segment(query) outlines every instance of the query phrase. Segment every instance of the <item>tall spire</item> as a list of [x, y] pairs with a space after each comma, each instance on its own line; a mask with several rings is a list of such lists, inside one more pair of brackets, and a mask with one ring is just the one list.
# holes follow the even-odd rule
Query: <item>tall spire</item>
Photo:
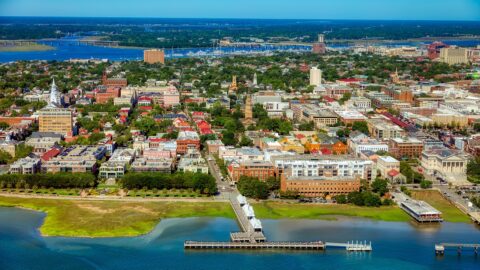
[[55, 80], [53, 79], [51, 87], [49, 102], [49, 105], [52, 106], [58, 106], [60, 103], [58, 95], [58, 92], [57, 87], [55, 83]]

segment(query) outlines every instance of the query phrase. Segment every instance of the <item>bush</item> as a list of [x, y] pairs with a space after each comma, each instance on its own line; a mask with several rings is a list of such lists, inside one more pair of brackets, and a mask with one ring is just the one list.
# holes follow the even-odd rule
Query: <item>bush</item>
[[432, 187], [432, 182], [427, 180], [422, 180], [420, 183], [421, 188], [423, 189], [427, 189]]
[[344, 204], [348, 203], [347, 196], [342, 194], [343, 195], [338, 195], [334, 197], [335, 201], [339, 204]]

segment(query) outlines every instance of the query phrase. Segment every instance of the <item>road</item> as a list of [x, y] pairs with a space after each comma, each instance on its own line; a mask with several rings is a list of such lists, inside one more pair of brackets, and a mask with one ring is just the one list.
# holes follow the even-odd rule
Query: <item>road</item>
[[215, 199], [224, 200], [228, 200], [233, 194], [237, 194], [237, 191], [235, 187], [230, 186], [230, 182], [226, 179], [225, 178], [222, 182], [222, 175], [219, 167], [216, 162], [215, 158], [211, 155], [207, 153], [207, 161], [211, 175], [216, 179], [216, 181], [219, 193], [215, 196]]

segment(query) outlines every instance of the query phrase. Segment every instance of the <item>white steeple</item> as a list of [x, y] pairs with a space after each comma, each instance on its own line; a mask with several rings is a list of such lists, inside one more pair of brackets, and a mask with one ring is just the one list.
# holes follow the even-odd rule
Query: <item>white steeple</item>
[[253, 85], [256, 86], [257, 86], [258, 82], [257, 81], [257, 75], [258, 74], [254, 73], [253, 81]]
[[49, 102], [49, 106], [56, 106], [60, 105], [60, 101], [56, 84], [55, 85], [55, 80], [53, 79], [51, 87]]

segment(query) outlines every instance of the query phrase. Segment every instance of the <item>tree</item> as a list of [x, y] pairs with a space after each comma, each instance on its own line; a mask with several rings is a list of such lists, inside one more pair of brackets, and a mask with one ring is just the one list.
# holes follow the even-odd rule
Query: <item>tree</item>
[[374, 180], [371, 185], [372, 189], [373, 192], [377, 193], [381, 196], [386, 195], [384, 194], [388, 192], [388, 180], [378, 178]]
[[270, 177], [264, 182], [267, 184], [268, 190], [272, 191], [276, 191], [280, 189], [280, 180], [275, 177]]
[[241, 194], [247, 197], [258, 199], [264, 199], [268, 198], [269, 194], [269, 190], [267, 185], [266, 183], [261, 181], [257, 178], [242, 176], [237, 183], [237, 187]]
[[427, 180], [424, 180], [420, 182], [420, 185], [422, 189], [427, 189], [432, 187], [432, 182]]
[[237, 141], [235, 137], [235, 133], [229, 130], [225, 130], [223, 131], [222, 132], [222, 142], [226, 145], [230, 145], [232, 146], [237, 144]]
[[3, 150], [0, 150], [0, 164], [7, 164], [11, 162], [12, 160], [12, 156], [7, 152]]
[[239, 143], [240, 146], [253, 146], [253, 141], [247, 137], [246, 136], [242, 136], [242, 137]]
[[339, 204], [346, 204], [348, 202], [347, 197], [346, 195], [342, 194], [340, 195], [338, 195], [334, 197], [335, 201]]
[[10, 126], [8, 123], [4, 122], [0, 122], [0, 128], [1, 130], [5, 130], [9, 128]]
[[363, 121], [355, 121], [352, 126], [352, 130], [360, 131], [361, 132], [367, 135], [369, 135], [368, 125], [367, 122]]

